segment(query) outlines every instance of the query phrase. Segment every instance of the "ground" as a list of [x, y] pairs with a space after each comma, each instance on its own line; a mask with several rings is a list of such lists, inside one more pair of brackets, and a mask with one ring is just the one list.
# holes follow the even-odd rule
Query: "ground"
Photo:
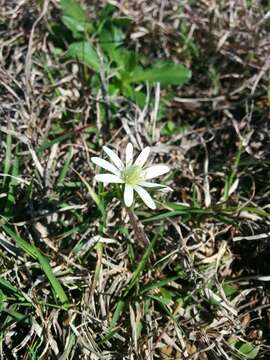
[[[145, 1], [0, 0], [0, 239], [0, 358], [4, 360], [19, 359], [143, 359], [230, 359], [270, 359], [269, 241], [270, 111], [270, 1], [191, 1], [165, 0]], [[122, 200], [122, 189], [114, 185], [103, 186], [93, 178], [100, 171], [91, 160], [93, 156], [106, 157], [102, 149], [105, 144], [123, 157], [127, 142], [132, 142], [137, 155], [146, 145], [151, 147], [150, 162], [168, 164], [170, 172], [158, 180], [174, 191], [152, 193], [158, 209], [150, 210], [137, 197], [134, 208], [127, 210]]]

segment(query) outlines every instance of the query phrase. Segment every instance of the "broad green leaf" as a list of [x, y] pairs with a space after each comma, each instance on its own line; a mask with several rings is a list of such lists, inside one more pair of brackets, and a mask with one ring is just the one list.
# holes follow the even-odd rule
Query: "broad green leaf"
[[91, 24], [83, 22], [77, 20], [72, 17], [68, 16], [63, 16], [62, 19], [62, 21], [67, 28], [73, 32], [73, 36], [77, 38], [80, 37], [82, 37], [82, 35], [77, 33], [92, 32], [92, 29], [93, 31]]
[[150, 83], [155, 83], [159, 82], [162, 85], [181, 85], [189, 81], [191, 77], [191, 71], [187, 69], [187, 68], [180, 64], [176, 64], [171, 62], [162, 62], [154, 65], [152, 68], [144, 70], [145, 69], [138, 69], [130, 75], [130, 82], [138, 83], [139, 82], [144, 82], [146, 81]]
[[99, 71], [101, 66], [99, 58], [96, 51], [93, 46], [89, 42], [85, 41], [81, 42], [72, 43], [69, 47], [67, 53], [68, 56], [72, 58], [77, 60], [83, 64], [89, 67], [93, 70], [97, 72]]
[[89, 21], [89, 19], [85, 10], [74, 0], [61, 0], [60, 4], [64, 12], [65, 16], [68, 16], [80, 22], [85, 22]]
[[119, 49], [114, 49], [109, 55], [111, 60], [113, 60], [123, 72], [124, 73], [120, 75], [123, 80], [127, 79], [129, 81], [130, 77], [130, 73], [134, 70], [138, 62], [138, 59], [135, 52], [127, 50], [128, 49], [118, 48]]
[[74, 37], [78, 37], [81, 35], [77, 33], [83, 33], [87, 32], [91, 33], [93, 30], [93, 26], [90, 22], [86, 11], [81, 7], [79, 3], [74, 0], [61, 0], [61, 6], [65, 15], [62, 18], [62, 22], [64, 23], [67, 28], [73, 32]]
[[110, 26], [112, 27], [108, 29], [103, 28], [101, 32], [99, 37], [101, 48], [109, 54], [112, 52], [118, 47], [123, 44], [123, 40], [125, 39], [125, 36], [123, 32], [120, 28], [114, 26]]
[[113, 24], [117, 26], [118, 27], [126, 28], [129, 25], [133, 22], [133, 18], [132, 17], [124, 16], [122, 17], [118, 17], [114, 18], [111, 20]]
[[142, 91], [139, 91], [133, 90], [132, 95], [131, 94], [130, 99], [134, 102], [135, 102], [142, 110], [145, 105], [145, 103], [147, 98], [146, 94]]
[[140, 108], [143, 108], [145, 106], [146, 96], [145, 92], [141, 91], [137, 91], [127, 82], [127, 78], [128, 77], [124, 78], [125, 75], [122, 71], [121, 76], [123, 76], [123, 77], [124, 82], [122, 84], [122, 89], [121, 87], [122, 93], [122, 94], [128, 98], [129, 98], [138, 105], [139, 105]]

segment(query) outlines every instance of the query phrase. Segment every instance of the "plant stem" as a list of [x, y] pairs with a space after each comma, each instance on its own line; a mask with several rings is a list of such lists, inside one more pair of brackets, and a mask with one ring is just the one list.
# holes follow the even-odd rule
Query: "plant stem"
[[142, 225], [134, 213], [130, 208], [126, 208], [127, 212], [129, 216], [130, 221], [134, 231], [134, 234], [140, 246], [144, 247], [149, 245], [149, 241], [144, 231], [144, 229]]

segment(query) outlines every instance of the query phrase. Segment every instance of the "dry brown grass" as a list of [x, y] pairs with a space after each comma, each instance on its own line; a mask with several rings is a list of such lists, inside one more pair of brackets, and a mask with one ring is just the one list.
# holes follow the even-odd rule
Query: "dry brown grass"
[[[58, 39], [53, 36], [52, 25], [60, 21], [61, 12], [58, 1], [13, 1], [1, 0], [0, 5], [0, 165], [0, 201], [1, 222], [13, 228], [16, 233], [38, 248], [48, 259], [55, 275], [67, 293], [71, 306], [66, 309], [60, 304], [38, 262], [22, 250], [11, 235], [2, 229], [0, 233], [1, 278], [17, 288], [18, 294], [0, 282], [0, 358], [4, 360], [17, 359], [201, 359], [249, 359], [232, 345], [233, 339], [242, 344], [247, 342], [260, 349], [255, 359], [268, 359], [270, 353], [269, 314], [269, 160], [270, 138], [269, 134], [270, 8], [258, 1], [164, 1], [85, 1], [90, 19], [95, 20], [99, 10], [109, 2], [118, 8], [113, 16], [128, 16], [133, 20], [128, 28], [128, 46], [143, 54], [149, 63], [157, 59], [165, 58], [184, 63], [192, 70], [193, 76], [189, 84], [175, 90], [174, 97], [169, 100], [162, 120], [157, 122], [157, 106], [168, 91], [157, 86], [146, 89], [154, 99], [156, 107], [149, 103], [143, 110], [123, 97], [109, 99], [92, 93], [81, 65], [54, 52]], [[86, 184], [94, 187], [93, 179], [94, 169], [89, 159], [100, 151], [100, 146], [108, 140], [111, 146], [122, 149], [129, 140], [138, 149], [147, 144], [152, 145], [154, 160], [168, 163], [174, 169], [168, 183], [175, 190], [166, 200], [189, 204], [195, 211], [147, 222], [148, 213], [138, 205], [137, 213], [151, 242], [156, 237], [155, 246], [139, 275], [135, 287], [128, 288], [144, 252], [136, 243], [127, 215], [117, 200], [106, 194], [106, 221], [100, 214]], [[109, 133], [101, 124], [101, 104], [114, 102], [116, 109]], [[163, 128], [168, 120], [173, 122], [181, 131], [171, 136], [164, 135]], [[159, 215], [174, 210], [160, 198]], [[61, 139], [41, 150], [45, 140]], [[65, 163], [67, 167], [65, 179], [59, 180]], [[7, 212], [7, 198], [14, 205]], [[119, 317], [112, 326], [118, 308]], [[105, 230], [101, 237], [100, 228], [104, 224]], [[90, 130], [98, 128], [100, 133]]]

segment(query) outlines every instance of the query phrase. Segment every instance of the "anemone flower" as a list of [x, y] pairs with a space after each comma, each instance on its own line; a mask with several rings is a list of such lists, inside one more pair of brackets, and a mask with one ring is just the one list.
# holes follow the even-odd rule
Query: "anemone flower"
[[133, 145], [128, 142], [125, 152], [125, 162], [124, 164], [116, 153], [106, 146], [102, 147], [104, 151], [110, 159], [110, 162], [99, 157], [91, 157], [92, 162], [101, 168], [106, 170], [110, 173], [97, 174], [94, 180], [105, 183], [115, 183], [120, 185], [124, 190], [124, 202], [127, 207], [131, 207], [134, 201], [134, 191], [138, 194], [144, 203], [151, 209], [156, 209], [155, 202], [145, 188], [155, 189], [172, 190], [168, 187], [157, 183], [150, 182], [149, 180], [160, 176], [166, 173], [170, 170], [168, 166], [163, 164], [159, 164], [148, 167], [145, 166], [147, 160], [150, 153], [150, 147], [144, 148], [136, 159], [137, 160], [133, 161]]

